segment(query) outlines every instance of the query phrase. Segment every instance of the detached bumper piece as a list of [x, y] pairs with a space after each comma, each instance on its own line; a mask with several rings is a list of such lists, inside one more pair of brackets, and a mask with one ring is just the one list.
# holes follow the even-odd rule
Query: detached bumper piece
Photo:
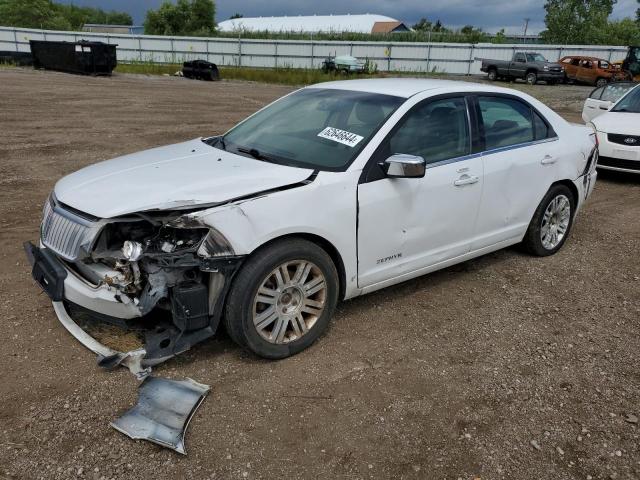
[[61, 263], [52, 253], [45, 249], [39, 249], [30, 242], [25, 242], [24, 245], [25, 252], [29, 261], [32, 266], [32, 276], [37, 283], [54, 302], [59, 302], [63, 300], [64, 294], [64, 281], [67, 275], [67, 272]]
[[143, 379], [150, 374], [151, 370], [150, 366], [143, 361], [147, 352], [143, 349], [139, 349], [127, 352], [122, 352], [116, 351], [99, 342], [81, 328], [69, 315], [62, 302], [53, 302], [53, 306], [58, 319], [71, 335], [75, 337], [79, 342], [98, 356], [98, 364], [105, 368], [114, 368], [119, 365], [127, 367], [139, 380]]
[[136, 439], [146, 440], [186, 455], [184, 439], [188, 425], [195, 412], [209, 392], [210, 387], [188, 379], [180, 381], [148, 376], [139, 387], [138, 403], [121, 417], [110, 423], [112, 427], [131, 438]]

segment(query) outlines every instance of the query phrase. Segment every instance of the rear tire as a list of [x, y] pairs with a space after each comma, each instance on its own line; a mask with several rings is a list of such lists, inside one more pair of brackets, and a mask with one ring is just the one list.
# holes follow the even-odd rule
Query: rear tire
[[551, 187], [538, 206], [530, 223], [522, 243], [525, 250], [536, 256], [546, 256], [553, 255], [562, 248], [571, 230], [573, 222], [576, 203], [573, 193], [566, 185], [556, 184]]
[[493, 68], [488, 71], [488, 80], [491, 81], [495, 81], [498, 79], [497, 70], [494, 68]]
[[316, 244], [302, 239], [284, 239], [259, 250], [250, 257], [235, 277], [226, 302], [224, 321], [228, 333], [233, 340], [241, 346], [259, 356], [271, 359], [280, 359], [296, 354], [310, 346], [324, 333], [334, 312], [339, 293], [339, 277], [335, 266], [330, 256]]

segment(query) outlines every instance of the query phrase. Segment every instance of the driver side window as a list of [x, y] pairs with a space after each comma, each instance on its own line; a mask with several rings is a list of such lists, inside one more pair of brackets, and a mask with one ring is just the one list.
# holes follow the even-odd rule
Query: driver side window
[[466, 103], [463, 98], [447, 98], [418, 105], [408, 112], [399, 128], [391, 134], [388, 140], [389, 151], [391, 155], [398, 153], [420, 156], [429, 164], [466, 155], [471, 152], [471, 145], [467, 114]]

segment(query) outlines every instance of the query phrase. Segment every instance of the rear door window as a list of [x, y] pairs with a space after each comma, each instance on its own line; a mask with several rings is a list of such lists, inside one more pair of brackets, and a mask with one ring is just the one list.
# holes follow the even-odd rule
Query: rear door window
[[613, 103], [617, 102], [618, 100], [632, 88], [636, 85], [632, 84], [618, 84], [614, 83], [606, 86], [602, 93], [601, 100], [605, 101], [609, 101]]
[[512, 98], [501, 97], [479, 96], [478, 100], [482, 121], [484, 125], [485, 145], [487, 150], [530, 142], [535, 139], [531, 106]]

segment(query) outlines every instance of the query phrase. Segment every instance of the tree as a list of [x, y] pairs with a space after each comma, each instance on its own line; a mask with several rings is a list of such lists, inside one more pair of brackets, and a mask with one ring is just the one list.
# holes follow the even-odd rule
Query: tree
[[3, 25], [30, 28], [40, 28], [56, 30], [79, 30], [86, 23], [100, 23], [132, 25], [133, 21], [129, 13], [113, 11], [107, 12], [100, 9], [88, 7], [79, 7], [74, 5], [58, 4], [50, 0], [0, 0], [0, 21]]
[[638, 28], [638, 23], [629, 17], [619, 20], [609, 22], [603, 36], [602, 43], [609, 45], [620, 45], [624, 46], [635, 45], [640, 45], [640, 28]]
[[[636, 21], [639, 25], [640, 23], [640, 9], [639, 7], [636, 11]], [[637, 0], [639, 4], [640, 4], [640, 0]]]
[[416, 31], [425, 31], [423, 32], [431, 31], [433, 27], [433, 24], [425, 18], [423, 16], [417, 23], [412, 26], [412, 29]]
[[495, 44], [501, 44], [506, 43], [506, 40], [505, 29], [503, 28], [500, 30], [492, 37], [491, 42]]
[[73, 29], [81, 29], [83, 25], [88, 23], [97, 24], [132, 25], [133, 21], [131, 15], [125, 12], [109, 11], [108, 12], [98, 8], [86, 7], [81, 7], [71, 4], [55, 4], [56, 10], [65, 18], [70, 22]]
[[213, 34], [215, 29], [215, 24], [214, 20], [215, 12], [215, 6], [212, 0], [178, 0], [176, 4], [166, 1], [156, 10], [147, 10], [146, 19], [144, 23], [145, 33], [156, 35], [208, 36]]
[[546, 12], [545, 18], [546, 30], [540, 34], [544, 41], [548, 43], [558, 43], [587, 44], [600, 43], [603, 39], [608, 26], [608, 18], [613, 11], [613, 7], [617, 0], [547, 0], [544, 7]]
[[235, 13], [229, 17], [229, 19], [233, 19], [244, 18], [244, 15], [240, 13]]
[[436, 32], [444, 32], [448, 30], [443, 26], [443, 25], [439, 19], [438, 19], [435, 24], [433, 28], [433, 31]]
[[0, 0], [0, 17], [2, 25], [29, 28], [39, 28], [61, 30], [71, 30], [71, 23], [61, 15], [56, 9], [54, 4], [49, 0]]

